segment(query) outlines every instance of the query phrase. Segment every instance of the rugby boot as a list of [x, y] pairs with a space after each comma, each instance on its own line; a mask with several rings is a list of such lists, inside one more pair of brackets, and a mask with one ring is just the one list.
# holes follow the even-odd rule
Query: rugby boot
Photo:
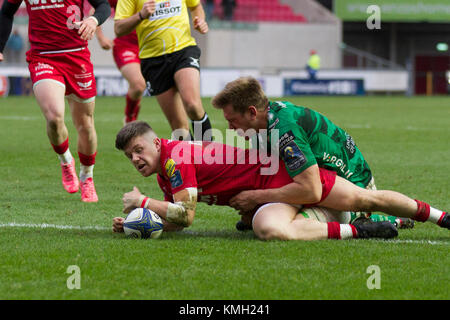
[[388, 239], [396, 237], [398, 234], [397, 228], [389, 222], [383, 221], [384, 222], [363, 223], [354, 225], [357, 231], [357, 237], [363, 239], [373, 238], [377, 238]]
[[79, 180], [76, 173], [75, 166], [75, 162], [73, 158], [72, 157], [72, 161], [69, 163], [61, 163], [62, 175], [62, 183], [65, 190], [69, 193], [74, 193], [78, 192], [79, 188]]
[[450, 216], [448, 212], [444, 212], [445, 214], [441, 220], [442, 221], [438, 222], [438, 225], [443, 228], [446, 228], [450, 230]]
[[93, 179], [91, 177], [80, 183], [81, 191], [81, 200], [84, 202], [98, 202], [98, 197], [95, 188]]
[[395, 224], [398, 229], [410, 229], [414, 228], [415, 224], [414, 220], [407, 218], [396, 218], [395, 220]]

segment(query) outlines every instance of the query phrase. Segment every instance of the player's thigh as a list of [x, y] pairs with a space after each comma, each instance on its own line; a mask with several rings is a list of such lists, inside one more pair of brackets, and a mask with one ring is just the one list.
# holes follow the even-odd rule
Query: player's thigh
[[319, 205], [325, 207], [343, 211], [357, 211], [361, 205], [361, 203], [366, 201], [368, 196], [368, 190], [364, 189], [341, 177], [337, 176], [335, 183], [329, 194]]
[[33, 91], [36, 99], [43, 113], [45, 118], [49, 121], [64, 118], [65, 105], [65, 101], [64, 97], [65, 93], [65, 86], [62, 82], [51, 79], [44, 79], [37, 82], [33, 85]]
[[204, 111], [200, 95], [200, 78], [199, 71], [196, 69], [191, 67], [179, 69], [175, 74], [174, 77], [177, 89], [179, 92], [185, 108], [190, 118], [194, 120], [200, 120], [204, 115], [205, 111]]
[[75, 96], [71, 96], [67, 98], [70, 108], [73, 122], [77, 128], [81, 127], [92, 126], [93, 128], [94, 122], [95, 98], [85, 99], [81, 99]]
[[200, 74], [197, 68], [187, 67], [178, 70], [175, 72], [174, 77], [177, 88], [183, 100], [193, 101], [200, 103], [201, 102], [200, 97]]
[[145, 81], [141, 73], [141, 68], [139, 63], [130, 63], [123, 65], [120, 69], [120, 71], [124, 78], [127, 80], [131, 87], [137, 88], [141, 90], [145, 90]]
[[289, 224], [297, 217], [298, 208], [288, 204], [280, 203], [270, 203], [265, 205], [258, 209], [253, 218], [252, 224], [254, 232], [258, 237], [263, 238], [267, 238], [269, 233], [278, 232], [276, 233], [282, 232], [287, 229]]

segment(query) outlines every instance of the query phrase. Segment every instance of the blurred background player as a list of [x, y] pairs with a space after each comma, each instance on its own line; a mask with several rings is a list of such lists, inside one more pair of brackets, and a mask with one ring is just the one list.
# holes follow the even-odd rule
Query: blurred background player
[[318, 54], [316, 50], [311, 50], [310, 53], [306, 68], [308, 72], [310, 80], [316, 80], [317, 78], [317, 72], [319, 71], [320, 67], [320, 57]]
[[161, 1], [150, 0], [145, 2], [141, 0], [122, 0], [117, 4], [114, 29], [118, 37], [128, 34], [136, 29], [140, 48], [141, 70], [151, 95], [155, 96], [173, 131], [174, 138], [190, 139], [188, 116], [191, 120], [195, 140], [210, 140], [203, 135], [211, 126], [208, 116], [203, 107], [200, 95], [200, 49], [191, 35], [188, 10], [189, 8], [193, 21], [193, 27], [202, 34], [208, 33], [208, 25], [205, 20], [205, 13], [199, 0]]
[[[72, 0], [62, 5], [49, 5], [44, 1], [25, 1], [29, 17], [29, 39], [31, 48], [27, 53], [27, 60], [33, 86], [33, 92], [47, 122], [47, 134], [52, 145], [59, 158], [62, 170], [62, 183], [67, 192], [74, 193], [81, 189], [81, 199], [85, 202], [98, 202], [98, 197], [94, 186], [93, 171], [97, 149], [97, 139], [93, 117], [95, 105], [96, 85], [87, 41], [93, 38], [97, 26], [104, 22], [110, 16], [110, 6], [106, 0], [88, 0], [96, 11], [92, 16], [82, 19], [83, 7], [83, 0]], [[2, 52], [11, 31], [14, 16], [23, 0], [8, 0], [3, 3], [0, 14], [0, 51]], [[68, 131], [64, 123], [65, 97], [67, 97], [71, 112], [74, 125], [78, 133], [78, 153], [81, 164], [79, 181], [75, 169], [75, 162], [69, 149]], [[0, 53], [0, 62], [4, 56]]]
[[[227, 84], [223, 90], [215, 96], [212, 102], [213, 106], [222, 110], [230, 129], [240, 129], [252, 134], [267, 130], [267, 141], [259, 146], [271, 149], [272, 133], [278, 137], [272, 151], [277, 153], [284, 162], [287, 171], [294, 181], [288, 185], [268, 190], [245, 190], [230, 200], [231, 206], [238, 210], [249, 211], [270, 199], [274, 202], [280, 202], [294, 204], [302, 204], [317, 203], [321, 198], [322, 183], [319, 174], [319, 167], [334, 171], [341, 177], [362, 188], [375, 190], [375, 184], [370, 167], [351, 136], [324, 116], [317, 112], [308, 108], [296, 106], [288, 102], [272, 102], [268, 100], [259, 82], [254, 77], [242, 77]], [[448, 226], [449, 220], [444, 221], [445, 212], [431, 207], [422, 201], [411, 199], [399, 193], [391, 195], [407, 209], [400, 210], [398, 215], [420, 221], [430, 221], [440, 225]], [[396, 217], [391, 217], [390, 221], [394, 224]], [[373, 211], [393, 212], [378, 209]], [[408, 218], [405, 222], [411, 226], [410, 222]], [[353, 218], [364, 217], [360, 215]]]
[[[101, 47], [105, 50], [112, 50], [115, 63], [122, 75], [127, 81], [129, 85], [128, 91], [126, 97], [126, 104], [124, 112], [125, 114], [124, 123], [137, 120], [140, 108], [142, 97], [146, 87], [145, 81], [141, 73], [140, 65], [138, 41], [136, 31], [120, 37], [116, 37], [113, 41], [104, 35], [101, 27], [98, 27], [96, 33], [97, 38]], [[114, 11], [117, 5], [117, 0], [107, 0]]]

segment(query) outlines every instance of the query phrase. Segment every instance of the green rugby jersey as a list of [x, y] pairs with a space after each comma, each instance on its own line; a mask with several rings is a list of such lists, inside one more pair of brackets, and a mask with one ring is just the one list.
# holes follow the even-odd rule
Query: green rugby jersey
[[363, 188], [368, 185], [372, 177], [370, 168], [351, 136], [320, 113], [305, 107], [297, 106], [291, 103], [278, 101], [269, 103], [267, 134], [267, 140], [269, 145], [274, 131], [278, 129], [278, 145], [279, 155], [283, 160], [290, 176], [294, 177], [309, 167], [317, 163], [319, 167], [325, 168], [336, 172], [340, 176]]

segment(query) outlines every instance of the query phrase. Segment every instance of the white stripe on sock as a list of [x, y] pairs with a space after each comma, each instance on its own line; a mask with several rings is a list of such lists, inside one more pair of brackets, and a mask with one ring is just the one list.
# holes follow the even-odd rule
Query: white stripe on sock
[[434, 223], [437, 224], [437, 223], [441, 217], [443, 213], [443, 212], [437, 209], [430, 207], [430, 214], [428, 220], [429, 221]]
[[348, 224], [340, 224], [340, 233], [341, 239], [349, 239], [353, 238], [353, 232], [351, 226]]

